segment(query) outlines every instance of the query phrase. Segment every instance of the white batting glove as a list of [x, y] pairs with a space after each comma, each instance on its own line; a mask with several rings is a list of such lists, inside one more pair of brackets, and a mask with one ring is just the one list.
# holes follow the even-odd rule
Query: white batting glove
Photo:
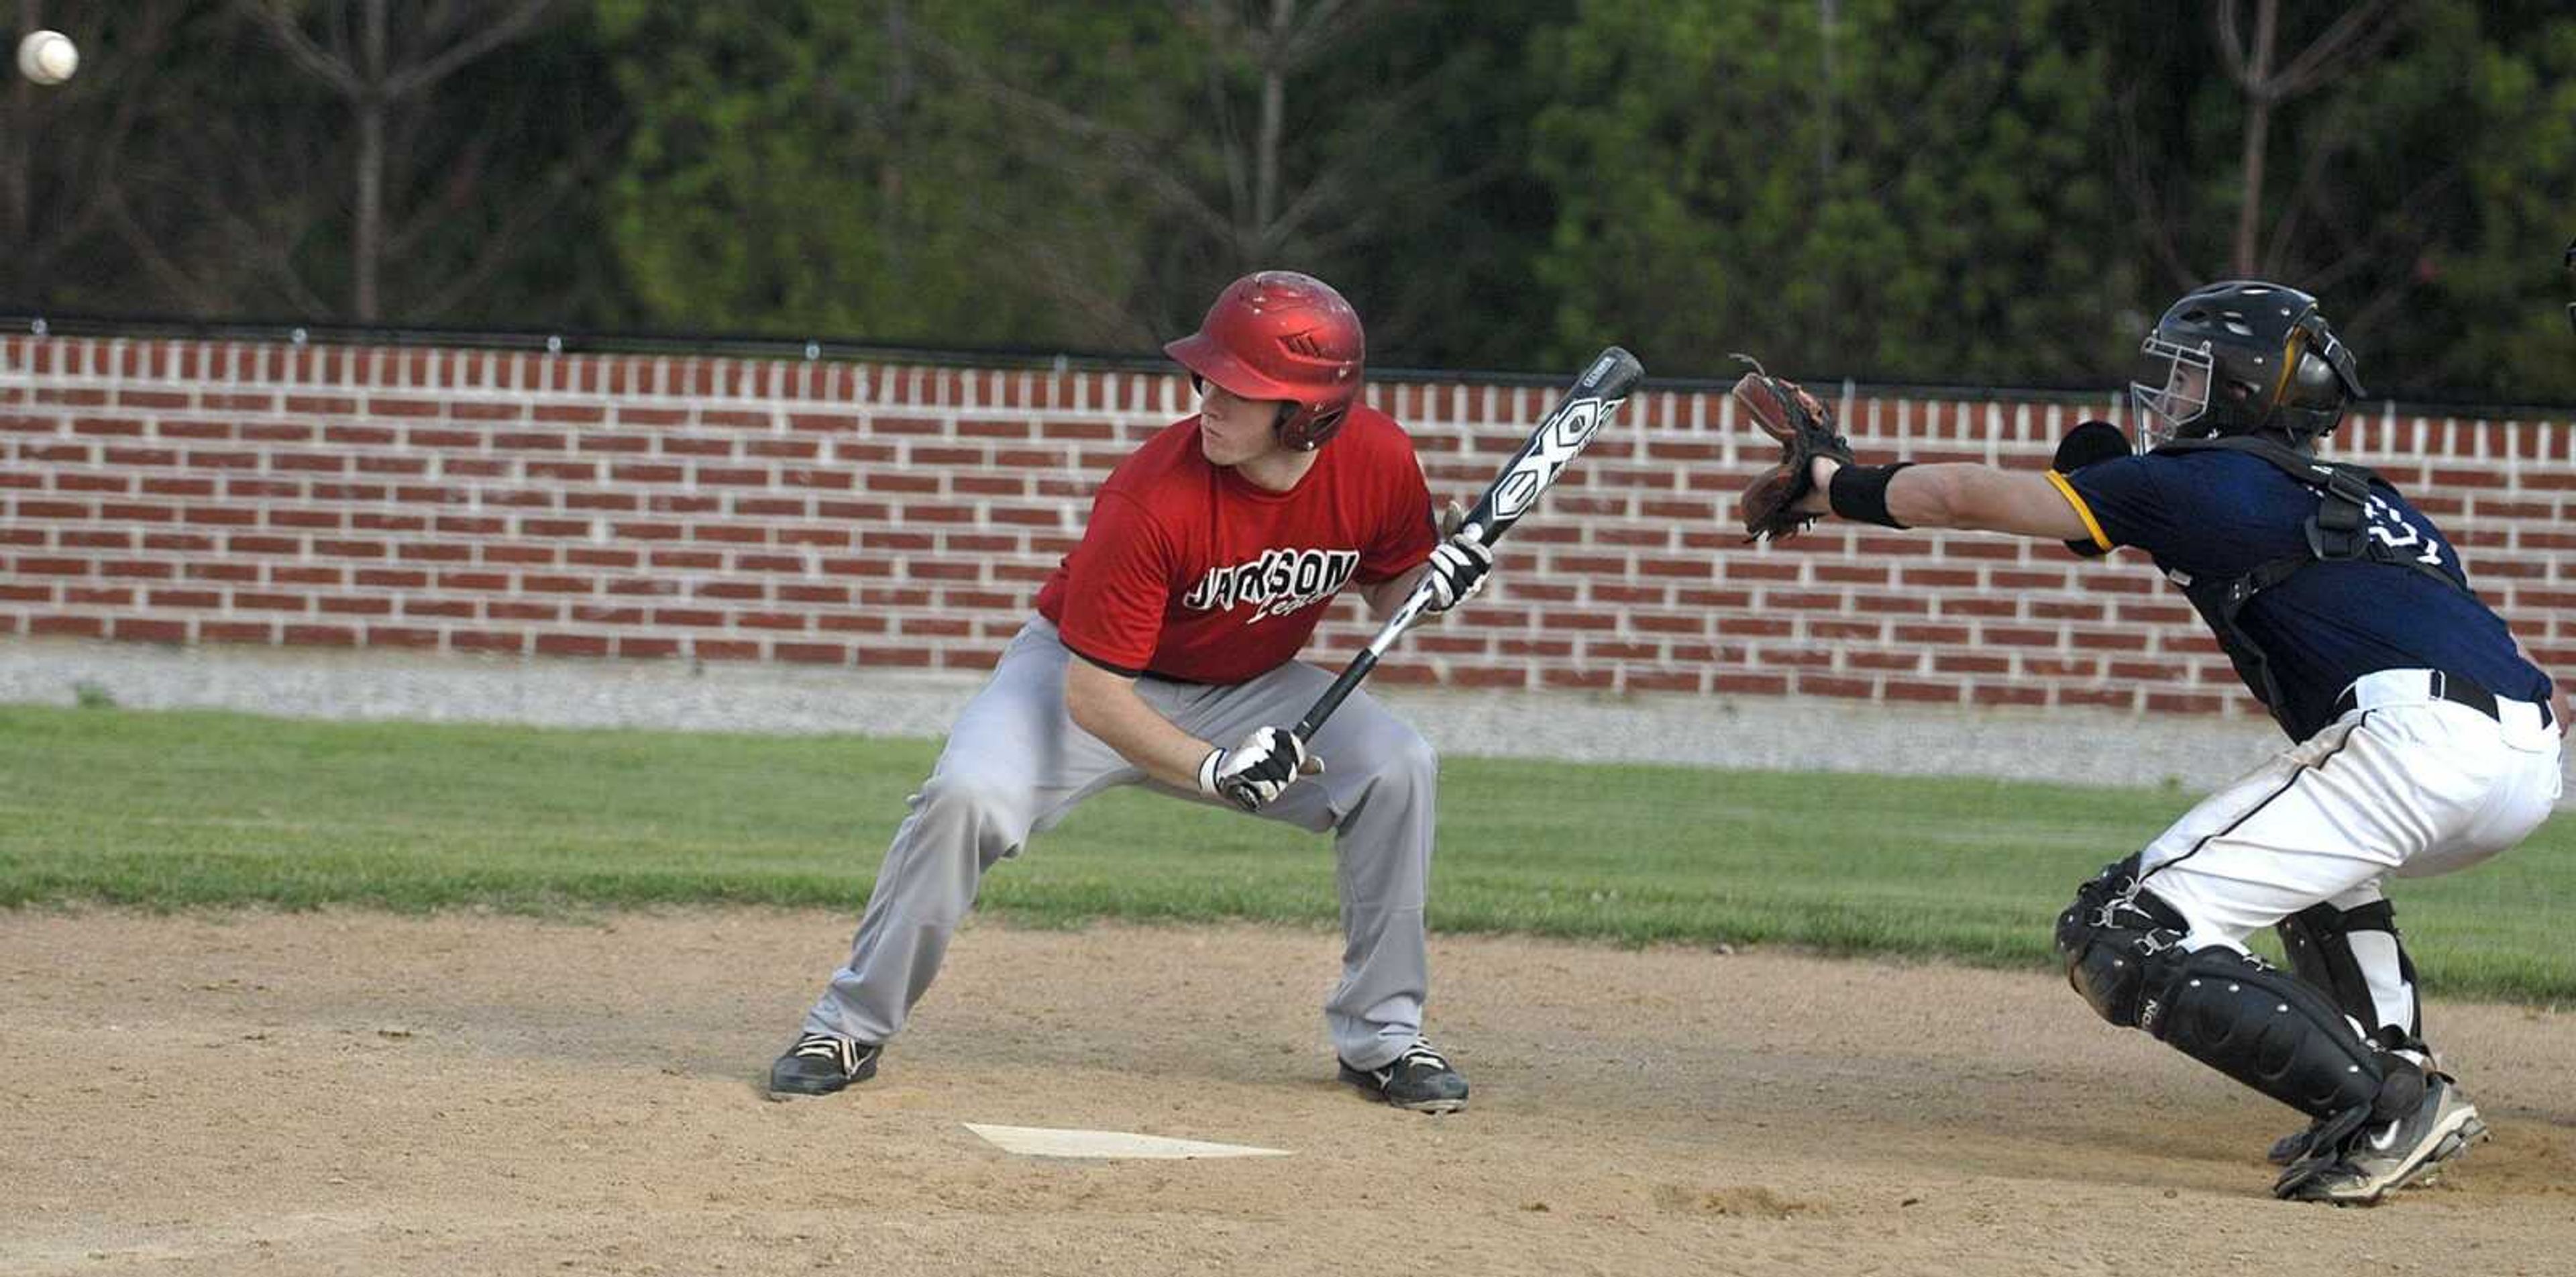
[[1255, 812], [1274, 800], [1301, 775], [1318, 774], [1324, 769], [1321, 759], [1310, 757], [1304, 742], [1288, 729], [1261, 726], [1232, 749], [1212, 749], [1198, 768], [1198, 788], [1205, 794], [1226, 799], [1247, 812]]
[[1481, 591], [1493, 565], [1493, 551], [1482, 540], [1483, 530], [1480, 525], [1470, 524], [1443, 541], [1431, 554], [1426, 579], [1431, 587], [1431, 599], [1425, 610], [1433, 614], [1443, 613], [1469, 600]]

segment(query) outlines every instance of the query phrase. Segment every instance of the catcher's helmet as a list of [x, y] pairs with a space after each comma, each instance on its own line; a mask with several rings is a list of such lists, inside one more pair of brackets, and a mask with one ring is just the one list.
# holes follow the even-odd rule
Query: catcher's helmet
[[2276, 283], [2242, 280], [2217, 282], [2189, 292], [2171, 306], [2141, 344], [2140, 373], [2130, 390], [2139, 417], [2141, 448], [2150, 449], [2174, 438], [2239, 435], [2276, 430], [2301, 445], [2336, 428], [2347, 402], [2364, 394], [2353, 354], [2328, 327], [2314, 296]]
[[1166, 344], [1165, 351], [1194, 375], [1245, 399], [1289, 401], [1275, 429], [1281, 444], [1297, 450], [1313, 450], [1334, 433], [1360, 391], [1366, 341], [1357, 311], [1332, 287], [1306, 274], [1263, 270], [1234, 281], [1217, 297], [1196, 334]]

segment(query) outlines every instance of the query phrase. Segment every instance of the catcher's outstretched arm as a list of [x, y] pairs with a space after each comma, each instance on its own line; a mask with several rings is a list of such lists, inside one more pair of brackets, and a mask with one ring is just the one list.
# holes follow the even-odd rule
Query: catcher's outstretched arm
[[[2049, 472], [2011, 471], [1969, 462], [1910, 465], [1894, 475], [1886, 487], [1887, 512], [1906, 526], [1992, 531], [2042, 539], [2099, 541], [2098, 529], [2075, 493]], [[1829, 512], [1829, 491], [1833, 476], [1845, 464], [1827, 455], [1812, 462], [1816, 490], [1798, 504], [1813, 513]]]

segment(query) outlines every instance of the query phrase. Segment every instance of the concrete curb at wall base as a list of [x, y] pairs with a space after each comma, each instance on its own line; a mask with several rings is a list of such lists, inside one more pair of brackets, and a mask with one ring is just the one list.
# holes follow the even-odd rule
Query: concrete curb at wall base
[[[797, 734], [848, 733], [937, 739], [982, 681], [981, 675], [863, 672], [754, 664], [421, 656], [416, 654], [0, 640], [0, 703], [75, 704], [88, 697], [136, 709], [220, 709], [295, 718], [432, 721]], [[2064, 709], [2048, 711], [1875, 706], [1820, 698], [1623, 697], [1557, 692], [1499, 694], [1387, 687], [1376, 692], [1447, 755], [1642, 762], [1720, 768], [1992, 777], [2125, 787], [2171, 785], [2195, 793], [2215, 787], [2263, 759], [2282, 743], [2267, 721]]]

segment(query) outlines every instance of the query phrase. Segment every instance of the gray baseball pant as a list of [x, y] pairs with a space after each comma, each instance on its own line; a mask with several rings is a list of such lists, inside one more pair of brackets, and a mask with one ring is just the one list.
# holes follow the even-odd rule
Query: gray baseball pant
[[[974, 903], [983, 873], [1097, 792], [1134, 783], [1195, 801], [1226, 805], [1155, 781], [1070, 720], [1062, 689], [1069, 653], [1051, 622], [1034, 617], [1012, 641], [989, 681], [966, 706], [890, 846], [853, 942], [852, 953], [807, 1016], [804, 1028], [876, 1044], [891, 1039], [930, 984], [955, 931]], [[1326, 1022], [1339, 1057], [1364, 1070], [1388, 1063], [1419, 1035], [1428, 977], [1424, 911], [1435, 822], [1437, 756], [1418, 733], [1361, 691], [1344, 702], [1311, 744], [1329, 769], [1291, 785], [1258, 815], [1335, 836], [1336, 883], [1345, 938], [1342, 978], [1325, 1003]], [[1213, 686], [1140, 678], [1134, 686], [1150, 706], [1196, 737], [1228, 745], [1259, 726], [1292, 724], [1333, 679], [1324, 670], [1292, 661], [1245, 683]]]

